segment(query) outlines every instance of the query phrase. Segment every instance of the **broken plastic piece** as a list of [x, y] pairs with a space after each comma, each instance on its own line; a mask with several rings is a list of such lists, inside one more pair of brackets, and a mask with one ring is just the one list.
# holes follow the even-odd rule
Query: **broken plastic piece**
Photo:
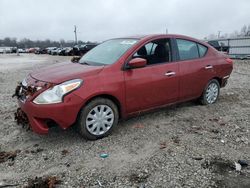
[[241, 171], [242, 166], [238, 163], [236, 161], [235, 164], [235, 170], [237, 171]]
[[107, 153], [103, 153], [99, 155], [101, 156], [99, 157], [103, 158], [107, 158], [109, 155]]
[[6, 161], [10, 159], [10, 160], [14, 161], [14, 160], [17, 155], [17, 151], [11, 152], [6, 152], [2, 151], [1, 153], [0, 151], [0, 163], [6, 162]]
[[55, 188], [56, 184], [60, 184], [61, 182], [58, 178], [54, 176], [52, 176], [44, 178], [40, 177], [35, 177], [35, 179], [29, 179], [28, 181], [28, 185], [24, 187], [26, 188], [35, 188], [33, 187], [40, 188]]
[[247, 167], [248, 166], [248, 162], [245, 160], [239, 160], [238, 163], [243, 167]]

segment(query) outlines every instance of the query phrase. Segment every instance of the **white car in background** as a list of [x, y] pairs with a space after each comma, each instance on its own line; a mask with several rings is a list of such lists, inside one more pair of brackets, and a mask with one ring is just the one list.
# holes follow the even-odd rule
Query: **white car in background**
[[23, 49], [19, 48], [18, 51], [18, 53], [24, 53], [27, 52]]
[[5, 52], [4, 48], [0, 48], [0, 54], [3, 53], [1, 54], [5, 53]]
[[11, 47], [5, 47], [5, 53], [11, 53], [12, 50]]

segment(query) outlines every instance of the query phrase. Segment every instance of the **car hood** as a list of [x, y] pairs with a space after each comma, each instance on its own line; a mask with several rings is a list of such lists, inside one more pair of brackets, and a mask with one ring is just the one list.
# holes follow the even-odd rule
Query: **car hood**
[[92, 75], [97, 74], [105, 67], [103, 66], [93, 66], [76, 63], [68, 62], [64, 62], [66, 63], [60, 63], [49, 66], [46, 67], [35, 71], [30, 74], [30, 76], [37, 80], [52, 83], [58, 84], [65, 81], [73, 79], [83, 79], [84, 77]]

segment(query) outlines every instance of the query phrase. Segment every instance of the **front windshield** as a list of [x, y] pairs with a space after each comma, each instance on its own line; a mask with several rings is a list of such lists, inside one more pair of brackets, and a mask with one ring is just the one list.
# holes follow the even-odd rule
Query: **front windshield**
[[109, 40], [97, 46], [88, 52], [80, 59], [79, 63], [84, 64], [96, 65], [100, 64], [103, 65], [107, 65], [115, 63], [124, 53], [138, 41], [137, 39], [111, 39], [113, 40]]

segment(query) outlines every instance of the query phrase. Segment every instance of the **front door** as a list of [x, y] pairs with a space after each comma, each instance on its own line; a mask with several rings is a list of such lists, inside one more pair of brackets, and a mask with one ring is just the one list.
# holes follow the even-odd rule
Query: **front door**
[[148, 43], [142, 47], [134, 54], [132, 58], [138, 57], [147, 59], [147, 66], [141, 68], [131, 69], [124, 71], [125, 86], [126, 92], [126, 105], [127, 113], [131, 113], [152, 108], [170, 103], [176, 102], [178, 100], [179, 90], [179, 67], [178, 63], [172, 61], [172, 57], [170, 41], [169, 39], [162, 39], [154, 41]]

